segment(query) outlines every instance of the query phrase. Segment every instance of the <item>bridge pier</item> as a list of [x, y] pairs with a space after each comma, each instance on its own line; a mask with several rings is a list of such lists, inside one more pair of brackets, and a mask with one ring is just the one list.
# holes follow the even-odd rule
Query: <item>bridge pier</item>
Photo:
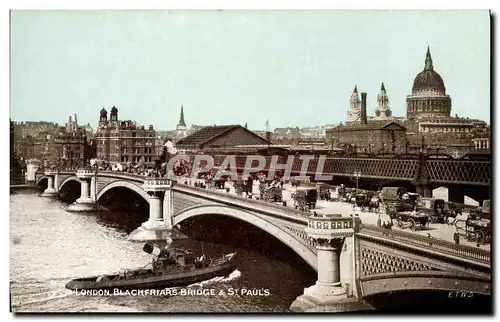
[[314, 241], [317, 251], [317, 263], [318, 279], [315, 285], [304, 289], [304, 294], [298, 297], [292, 304], [290, 309], [295, 312], [318, 311], [338, 312], [355, 311], [371, 308], [355, 297], [349, 295], [346, 288], [342, 284], [340, 278], [340, 253], [346, 237], [351, 237], [359, 228], [359, 218], [343, 217], [340, 215], [331, 215], [326, 217], [309, 216], [308, 226], [305, 230], [309, 239]]
[[97, 210], [96, 203], [94, 199], [91, 195], [91, 189], [90, 187], [92, 179], [94, 176], [94, 171], [90, 168], [82, 168], [77, 171], [76, 175], [80, 179], [81, 185], [81, 196], [72, 204], [67, 207], [65, 211], [74, 212], [88, 212]]
[[421, 196], [424, 197], [428, 198], [432, 198], [432, 189], [428, 186], [417, 186], [416, 192]]
[[149, 219], [131, 233], [128, 239], [132, 241], [138, 241], [142, 242], [147, 241], [154, 241], [165, 242], [169, 244], [175, 239], [184, 238], [180, 232], [175, 228], [172, 227], [173, 204], [173, 192], [172, 188], [173, 184], [171, 180], [160, 178], [146, 178], [142, 187], [149, 194]]
[[43, 197], [54, 197], [58, 195], [58, 190], [56, 186], [55, 182], [57, 182], [58, 171], [56, 170], [46, 170], [44, 174], [47, 176], [48, 184], [47, 188], [44, 191], [40, 196]]
[[456, 187], [449, 187], [448, 190], [448, 201], [451, 202], [463, 204], [465, 200], [465, 191], [462, 187], [458, 186], [454, 186]]

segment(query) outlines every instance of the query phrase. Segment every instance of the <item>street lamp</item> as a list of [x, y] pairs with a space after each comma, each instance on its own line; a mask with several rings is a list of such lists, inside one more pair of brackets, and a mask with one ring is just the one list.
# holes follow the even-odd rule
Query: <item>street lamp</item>
[[359, 186], [359, 179], [361, 176], [361, 172], [359, 171], [354, 171], [353, 175], [354, 175], [355, 178], [356, 176], [356, 190], [358, 190]]

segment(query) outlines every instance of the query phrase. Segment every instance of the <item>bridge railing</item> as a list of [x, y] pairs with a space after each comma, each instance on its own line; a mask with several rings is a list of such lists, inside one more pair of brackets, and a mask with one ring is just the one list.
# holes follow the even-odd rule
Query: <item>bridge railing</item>
[[213, 190], [209, 190], [202, 188], [192, 186], [181, 183], [177, 183], [176, 186], [189, 189], [197, 192], [202, 193], [209, 197], [213, 198], [217, 196], [226, 198], [237, 201], [242, 201], [250, 205], [257, 205], [263, 208], [270, 208], [284, 212], [288, 214], [293, 214], [301, 217], [305, 219], [304, 221], [307, 225], [307, 218], [312, 214], [309, 212], [303, 212], [299, 210], [289, 207], [278, 204], [271, 203], [261, 200], [252, 199], [241, 196], [236, 195], [225, 192]]
[[459, 245], [446, 241], [395, 230], [383, 228], [374, 225], [364, 224], [363, 223], [361, 232], [379, 236], [384, 238], [388, 238], [392, 240], [421, 247], [429, 248], [440, 252], [478, 262], [489, 265], [491, 265], [491, 252], [484, 250], [464, 245]]

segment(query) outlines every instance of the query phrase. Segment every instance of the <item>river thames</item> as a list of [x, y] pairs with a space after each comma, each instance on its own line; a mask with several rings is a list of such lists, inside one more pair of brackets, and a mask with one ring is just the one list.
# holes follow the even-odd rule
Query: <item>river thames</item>
[[[222, 244], [204, 241], [203, 248], [206, 255], [215, 257], [224, 253], [237, 252], [235, 270], [228, 276], [223, 276], [182, 288], [171, 288], [155, 294], [80, 294], [64, 289], [64, 284], [73, 278], [120, 271], [140, 267], [151, 261], [151, 257], [142, 251], [143, 243], [127, 241], [128, 233], [138, 225], [114, 219], [130, 216], [131, 214], [113, 213], [76, 214], [64, 211], [66, 204], [56, 199], [37, 197], [37, 191], [21, 191], [11, 195], [10, 208], [10, 263], [11, 307], [14, 312], [286, 312], [295, 298], [303, 292], [303, 288], [315, 284], [315, 272], [296, 259], [289, 261], [234, 245], [245, 245], [238, 241]], [[196, 252], [201, 252], [201, 241], [188, 239], [173, 242]]]
[[[151, 262], [151, 257], [142, 250], [144, 244], [126, 240], [130, 233], [148, 218], [148, 207], [144, 200], [124, 190], [117, 190], [114, 197], [112, 193], [106, 206], [112, 205], [114, 200], [127, 200], [135, 209], [124, 211], [122, 205], [113, 211], [103, 211], [95, 213], [71, 213], [64, 210], [68, 203], [52, 198], [37, 197], [38, 190], [16, 192], [10, 196], [10, 288], [11, 308], [13, 312], [233, 312], [290, 312], [289, 307], [296, 297], [303, 293], [304, 288], [315, 284], [317, 273], [288, 247], [250, 224], [226, 217], [209, 215], [193, 218], [181, 223], [181, 230], [190, 238], [174, 241], [173, 246], [185, 248], [199, 254], [215, 257], [236, 251], [235, 268], [228, 276], [221, 276], [185, 287], [169, 288], [154, 292], [74, 292], [65, 289], [64, 285], [73, 278], [111, 273], [141, 267]], [[367, 300], [378, 312], [447, 313], [469, 312], [483, 313], [491, 311], [491, 298], [476, 295], [472, 298], [457, 298], [444, 291], [385, 293]]]

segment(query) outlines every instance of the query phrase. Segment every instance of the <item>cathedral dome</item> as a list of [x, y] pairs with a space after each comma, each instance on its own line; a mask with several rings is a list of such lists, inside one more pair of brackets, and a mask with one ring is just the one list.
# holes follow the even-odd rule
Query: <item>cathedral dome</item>
[[446, 90], [445, 89], [444, 83], [442, 78], [436, 71], [432, 70], [424, 70], [415, 76], [414, 83], [412, 89], [412, 93], [419, 91], [424, 91], [428, 90], [438, 92], [444, 95]]
[[446, 91], [443, 79], [433, 68], [433, 63], [429, 47], [428, 47], [425, 61], [425, 65], [424, 70], [415, 77], [412, 89], [412, 94], [424, 91], [429, 92], [433, 92], [438, 94], [445, 95]]
[[107, 114], [107, 112], [103, 107], [100, 112], [101, 117], [102, 116], [106, 116]]

